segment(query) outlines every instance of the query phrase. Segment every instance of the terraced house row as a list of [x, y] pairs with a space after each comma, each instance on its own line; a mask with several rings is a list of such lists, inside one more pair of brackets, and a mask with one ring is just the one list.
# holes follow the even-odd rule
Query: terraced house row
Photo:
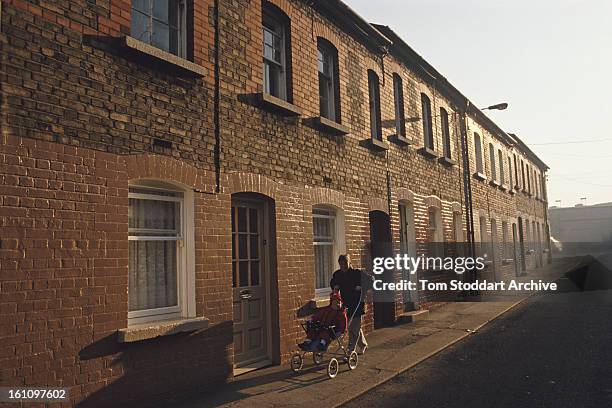
[[[339, 0], [170, 0], [114, 0], [49, 2], [41, 0], [3, 0], [1, 11], [2, 135], [0, 139], [0, 385], [68, 386], [73, 405], [143, 404], [160, 396], [205, 392], [258, 365], [285, 363], [302, 333], [298, 320], [329, 295], [329, 280], [339, 254], [350, 253], [354, 266], [370, 270], [372, 257], [399, 253], [445, 255], [488, 254], [488, 266], [478, 278], [505, 280], [549, 261], [545, 164], [515, 135], [503, 131], [387, 26], [370, 24]], [[408, 291], [388, 301], [369, 301], [365, 330], [395, 323], [403, 312], [459, 295]], [[410, 279], [448, 280], [455, 273], [424, 269]]]

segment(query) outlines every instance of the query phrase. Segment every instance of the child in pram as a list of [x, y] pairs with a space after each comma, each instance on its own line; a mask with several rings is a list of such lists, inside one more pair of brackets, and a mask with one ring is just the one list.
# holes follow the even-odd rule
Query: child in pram
[[347, 315], [342, 303], [342, 298], [338, 292], [334, 291], [330, 296], [330, 304], [320, 309], [307, 321], [306, 326], [307, 336], [306, 340], [297, 346], [304, 351], [325, 351], [332, 340], [338, 338], [345, 333], [347, 326]]

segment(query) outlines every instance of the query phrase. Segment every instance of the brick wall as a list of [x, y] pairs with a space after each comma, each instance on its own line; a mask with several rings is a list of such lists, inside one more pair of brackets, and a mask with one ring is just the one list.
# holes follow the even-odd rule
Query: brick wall
[[[291, 19], [291, 102], [303, 110], [302, 117], [287, 118], [255, 106], [247, 96], [263, 91], [261, 0], [220, 2], [219, 104], [215, 106], [213, 66], [214, 13], [212, 1], [190, 3], [194, 30], [190, 58], [209, 73], [201, 78], [176, 77], [135, 60], [112, 45], [108, 38], [129, 34], [130, 4], [126, 0], [72, 1], [53, 5], [47, 2], [10, 0], [2, 3], [2, 135], [0, 147], [0, 243], [1, 385], [53, 385], [70, 387], [73, 401], [92, 407], [139, 399], [170, 393], [203, 391], [233, 376], [231, 241], [231, 199], [246, 194], [266, 201], [273, 210], [270, 272], [273, 362], [284, 363], [303, 334], [297, 319], [315, 295], [312, 206], [327, 205], [344, 214], [346, 248], [357, 268], [371, 268], [370, 213], [377, 210], [389, 215], [394, 252], [400, 250], [399, 202], [411, 202], [414, 208], [416, 239], [420, 245], [428, 240], [428, 208], [440, 209], [445, 242], [454, 241], [453, 214], [460, 213], [466, 226], [458, 116], [451, 100], [394, 55], [381, 56], [359, 38], [297, 0], [270, 1]], [[210, 328], [191, 335], [176, 335], [127, 345], [116, 343], [116, 330], [127, 327], [127, 198], [129, 182], [144, 179], [166, 180], [194, 191], [196, 315], [210, 319]], [[503, 220], [511, 226], [520, 217], [531, 222], [545, 223], [546, 203], [524, 193], [512, 194], [473, 178], [472, 186], [477, 237], [480, 213], [489, 221], [496, 218], [499, 238]], [[319, 115], [316, 56], [318, 35], [331, 43], [338, 50], [341, 123], [351, 129], [347, 136], [334, 137], [312, 127], [308, 119]], [[407, 120], [406, 131], [413, 144], [405, 147], [388, 140], [396, 131], [392, 74], [402, 76], [406, 119], [421, 117], [421, 92], [429, 96], [432, 106], [435, 158], [420, 154], [424, 139], [421, 120]], [[362, 144], [370, 138], [367, 69], [375, 71], [380, 79], [383, 138], [389, 150], [375, 152]], [[527, 155], [505, 145], [482, 125], [470, 119], [468, 126], [471, 171], [475, 170], [472, 136], [474, 130], [509, 154], [516, 151], [527, 162]], [[438, 161], [443, 153], [439, 107], [449, 112], [453, 166]], [[482, 276], [514, 276], [514, 264], [502, 265], [501, 259]], [[421, 307], [456, 295], [424, 292], [418, 294]], [[418, 277], [438, 281], [456, 278], [455, 274], [420, 271]], [[370, 299], [364, 323], [366, 333], [374, 329], [374, 306]], [[389, 319], [394, 320], [404, 307], [399, 293]], [[214, 109], [219, 111], [219, 144], [215, 144]], [[535, 255], [525, 255], [528, 268], [536, 265]], [[483, 149], [485, 167], [488, 162], [487, 149]]]

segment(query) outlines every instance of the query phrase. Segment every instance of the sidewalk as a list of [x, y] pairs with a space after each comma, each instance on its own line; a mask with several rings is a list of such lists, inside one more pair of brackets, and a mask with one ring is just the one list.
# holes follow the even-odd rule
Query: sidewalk
[[[481, 301], [456, 302], [445, 304], [430, 311], [428, 319], [377, 330], [368, 335], [369, 347], [366, 354], [360, 358], [358, 367], [350, 372], [345, 364], [341, 365], [339, 375], [331, 381], [327, 376], [325, 363], [317, 367], [307, 359], [301, 372], [295, 375], [287, 364], [259, 370], [238, 377], [216, 394], [201, 396], [180, 407], [183, 408], [196, 408], [222, 406], [241, 407], [312, 407], [314, 401], [321, 406], [335, 407], [353, 399], [475, 332], [484, 325], [514, 307], [536, 292], [529, 291], [510, 294], [497, 292], [480, 295]], [[517, 281], [537, 280], [552, 281], [585, 262], [581, 257], [554, 261], [540, 270], [528, 272], [527, 276], [517, 277]]]

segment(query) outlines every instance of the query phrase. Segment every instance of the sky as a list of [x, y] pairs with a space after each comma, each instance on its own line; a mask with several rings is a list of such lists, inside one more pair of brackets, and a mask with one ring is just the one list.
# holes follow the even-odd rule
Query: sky
[[588, 205], [612, 201], [612, 132], [609, 127], [612, 115], [612, 0], [403, 0], [344, 0], [347, 4], [367, 21], [387, 25], [392, 29], [474, 103], [482, 107], [506, 101], [510, 106], [505, 111], [487, 111], [488, 115], [506, 132], [515, 133], [549, 166], [548, 179], [549, 205], [568, 207], [580, 203]]

